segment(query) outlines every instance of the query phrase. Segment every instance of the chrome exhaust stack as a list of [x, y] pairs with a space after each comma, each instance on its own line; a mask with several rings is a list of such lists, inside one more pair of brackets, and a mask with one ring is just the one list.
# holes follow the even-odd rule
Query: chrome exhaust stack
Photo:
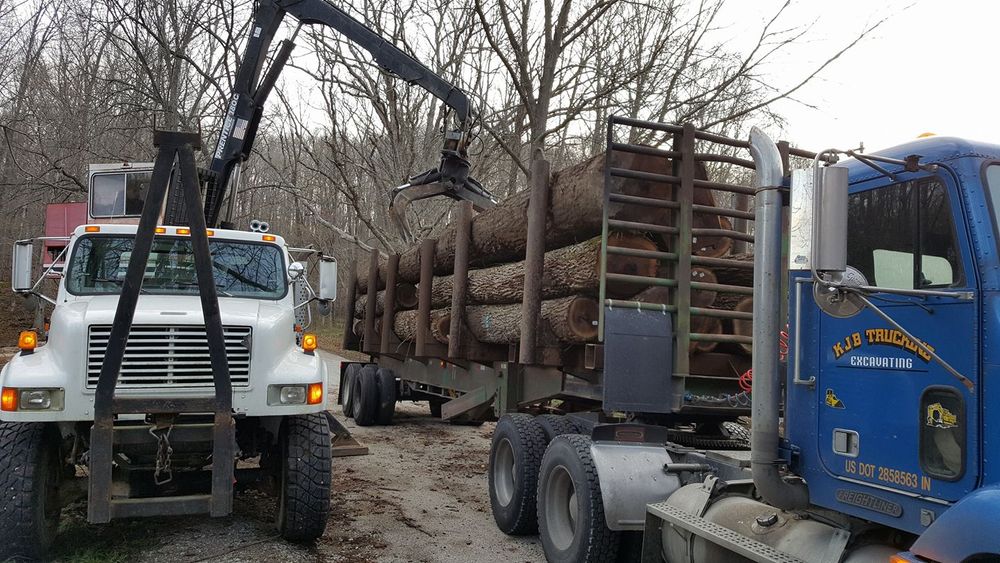
[[788, 510], [805, 509], [809, 504], [809, 493], [805, 482], [787, 482], [779, 471], [779, 415], [781, 392], [778, 335], [782, 329], [779, 312], [781, 308], [781, 252], [782, 238], [781, 201], [782, 167], [780, 154], [774, 142], [755, 126], [750, 132], [750, 148], [756, 168], [756, 176], [754, 256], [753, 353], [751, 464], [752, 475], [755, 487], [765, 502], [780, 509]]

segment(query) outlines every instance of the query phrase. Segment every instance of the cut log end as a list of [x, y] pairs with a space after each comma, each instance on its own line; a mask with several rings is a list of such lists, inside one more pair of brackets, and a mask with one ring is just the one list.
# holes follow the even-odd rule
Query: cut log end
[[569, 307], [567, 323], [570, 331], [577, 336], [579, 341], [590, 341], [596, 339], [598, 332], [599, 307], [596, 300], [583, 298], [572, 299]]

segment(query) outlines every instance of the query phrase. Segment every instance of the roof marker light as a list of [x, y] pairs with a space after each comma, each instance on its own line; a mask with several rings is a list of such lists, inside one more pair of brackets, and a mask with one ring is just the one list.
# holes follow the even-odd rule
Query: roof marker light
[[190, 229], [188, 228], [177, 228], [176, 230], [176, 234], [181, 235], [189, 235], [190, 233]]
[[98, 226], [90, 225], [91, 226], [86, 226], [84, 227], [84, 231], [88, 233], [100, 232], [102, 227]]

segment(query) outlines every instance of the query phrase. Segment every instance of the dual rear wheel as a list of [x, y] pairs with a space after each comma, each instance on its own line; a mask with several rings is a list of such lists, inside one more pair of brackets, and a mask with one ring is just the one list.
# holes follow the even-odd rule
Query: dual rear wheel
[[612, 563], [638, 560], [642, 534], [636, 532], [614, 532], [606, 524], [599, 478], [591, 454], [591, 438], [581, 434], [569, 418], [553, 415], [532, 416], [525, 414], [508, 414], [499, 419], [493, 438], [490, 456], [489, 485], [492, 513], [499, 529], [509, 535], [539, 534], [548, 562], [603, 562]]
[[386, 368], [380, 368], [373, 364], [364, 365], [353, 363], [346, 367], [341, 394], [341, 401], [344, 415], [354, 419], [359, 426], [386, 425], [391, 424], [398, 393], [398, 385], [394, 372]]

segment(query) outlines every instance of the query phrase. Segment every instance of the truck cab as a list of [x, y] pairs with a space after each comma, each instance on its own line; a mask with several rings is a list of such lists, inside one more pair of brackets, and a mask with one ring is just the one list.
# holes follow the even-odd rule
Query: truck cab
[[[111, 343], [127, 272], [138, 238], [139, 219], [154, 175], [151, 164], [92, 165], [85, 221], [77, 225], [80, 203], [49, 210], [59, 220], [48, 226], [46, 236], [14, 243], [12, 290], [33, 299], [46, 322], [21, 333], [19, 352], [0, 370], [0, 456], [29, 469], [23, 473], [5, 472], [0, 487], [18, 491], [12, 510], [0, 511], [0, 557], [42, 557], [54, 538], [65, 490], [73, 490], [77, 466], [91, 466], [98, 447], [95, 430], [103, 420], [111, 420], [113, 462], [107, 491], [97, 491], [91, 475], [89, 520], [102, 523], [116, 517], [209, 512], [219, 517], [229, 512], [217, 504], [214, 464], [220, 435], [234, 442], [232, 463], [246, 461], [235, 472], [236, 481], [269, 482], [277, 497], [277, 526], [283, 537], [293, 540], [312, 540], [323, 532], [329, 512], [331, 439], [326, 402], [329, 381], [326, 364], [317, 352], [317, 336], [308, 332], [313, 301], [327, 311], [336, 291], [336, 261], [314, 250], [293, 248], [257, 220], [250, 230], [211, 228], [205, 230], [232, 394], [230, 415], [221, 420], [216, 410], [219, 366], [214, 364], [196, 265], [196, 248], [191, 226], [164, 224], [170, 197], [160, 209], [145, 270], [136, 270], [141, 284], [116, 383], [112, 387], [112, 404], [147, 405], [134, 411], [115, 411], [110, 419], [101, 419], [98, 403], [100, 373]], [[318, 292], [307, 281], [310, 262], [318, 268]], [[94, 494], [103, 495], [106, 512], [94, 512]], [[36, 252], [41, 241], [41, 276]]]
[[850, 177], [846, 240], [848, 275], [854, 284], [871, 287], [868, 297], [882, 312], [869, 307], [839, 313], [823, 309], [812, 299], [811, 274], [790, 263], [790, 316], [793, 333], [799, 335], [789, 359], [786, 416], [788, 440], [785, 451], [794, 472], [807, 480], [812, 503], [921, 536], [912, 549], [914, 554], [938, 561], [961, 560], [971, 555], [996, 552], [996, 532], [982, 533], [983, 516], [966, 510], [978, 495], [993, 494], [1000, 474], [989, 462], [1000, 455], [994, 436], [1000, 419], [992, 406], [999, 399], [988, 375], [1000, 365], [1000, 358], [990, 339], [1000, 327], [997, 210], [1000, 200], [1000, 146], [946, 137], [928, 137], [874, 154], [903, 161], [918, 158], [926, 169], [914, 170], [902, 165], [885, 165], [882, 172], [854, 159], [846, 162]]

